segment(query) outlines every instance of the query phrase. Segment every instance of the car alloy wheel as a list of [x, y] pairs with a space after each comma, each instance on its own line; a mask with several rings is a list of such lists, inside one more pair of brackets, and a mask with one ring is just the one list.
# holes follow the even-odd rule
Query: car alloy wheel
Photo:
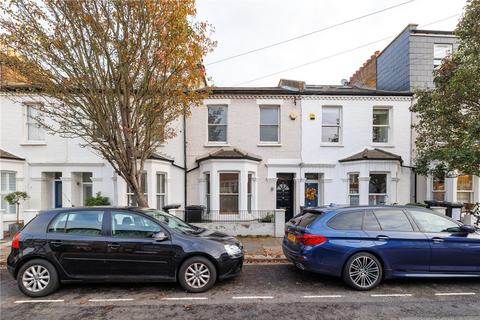
[[185, 273], [185, 280], [190, 287], [197, 289], [199, 289], [205, 286], [209, 282], [210, 278], [210, 271], [208, 267], [204, 264], [199, 262], [197, 262], [190, 265], [187, 269]]
[[22, 278], [22, 281], [25, 288], [27, 290], [35, 293], [44, 290], [48, 285], [50, 281], [50, 274], [48, 270], [44, 266], [40, 265], [33, 265], [24, 271]]
[[362, 255], [355, 258], [350, 264], [348, 268], [348, 273], [351, 281], [357, 286], [362, 289], [368, 289], [373, 287], [378, 281], [381, 274], [380, 267], [377, 261], [371, 257], [366, 255]]

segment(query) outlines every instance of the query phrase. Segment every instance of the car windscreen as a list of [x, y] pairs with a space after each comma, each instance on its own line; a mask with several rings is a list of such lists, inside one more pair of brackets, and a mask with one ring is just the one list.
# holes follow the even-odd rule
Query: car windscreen
[[157, 220], [165, 224], [170, 228], [176, 231], [183, 233], [193, 233], [197, 232], [198, 228], [187, 223], [175, 216], [165, 212], [158, 210], [149, 209], [142, 211]]
[[306, 228], [308, 226], [312, 223], [324, 213], [321, 211], [311, 211], [309, 212], [305, 212], [300, 215], [296, 216], [290, 220], [290, 224], [291, 223], [297, 226]]

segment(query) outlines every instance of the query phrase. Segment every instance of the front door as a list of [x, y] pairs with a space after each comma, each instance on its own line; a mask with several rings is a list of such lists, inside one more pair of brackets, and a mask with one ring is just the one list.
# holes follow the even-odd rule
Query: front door
[[54, 182], [54, 207], [57, 208], [61, 208], [62, 206], [62, 181], [56, 180]]
[[106, 275], [105, 261], [106, 245], [106, 239], [102, 230], [104, 227], [104, 211], [100, 210], [79, 210], [77, 211], [69, 211], [61, 213], [55, 217], [48, 229], [47, 236], [47, 242], [57, 261], [68, 275], [72, 277], [101, 277]]
[[170, 238], [162, 241], [156, 241], [153, 237], [154, 234], [161, 231], [166, 232], [161, 226], [152, 220], [138, 213], [127, 211], [119, 210], [110, 212], [110, 219], [111, 233], [107, 240], [107, 250], [106, 257], [107, 267], [111, 275], [124, 277], [149, 276], [153, 278], [164, 278], [166, 279], [174, 277], [175, 273], [173, 265], [173, 259], [176, 253], [173, 246]]
[[294, 207], [294, 185], [293, 174], [287, 173], [279, 173], [277, 175], [276, 198], [276, 205], [277, 209], [285, 209], [285, 220], [288, 221], [293, 217]]
[[316, 182], [306, 182], [305, 185], [305, 207], [317, 207], [318, 205], [318, 183]]

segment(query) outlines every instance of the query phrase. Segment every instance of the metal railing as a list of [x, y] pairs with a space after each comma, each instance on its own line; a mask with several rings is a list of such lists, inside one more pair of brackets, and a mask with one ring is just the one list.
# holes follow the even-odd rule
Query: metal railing
[[275, 210], [241, 210], [233, 212], [212, 211], [212, 210], [208, 212], [204, 210], [201, 215], [193, 213], [188, 211], [182, 210], [175, 210], [175, 215], [181, 218], [185, 221], [191, 223], [275, 223]]

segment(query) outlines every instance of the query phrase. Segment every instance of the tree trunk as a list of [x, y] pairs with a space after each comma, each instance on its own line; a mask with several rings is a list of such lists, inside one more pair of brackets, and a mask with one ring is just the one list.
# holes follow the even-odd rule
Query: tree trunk
[[141, 187], [142, 185], [141, 181], [142, 175], [142, 171], [144, 170], [134, 170], [138, 172], [134, 173], [132, 173], [128, 176], [129, 178], [130, 179], [125, 179], [131, 190], [136, 200], [136, 205], [140, 207], [144, 207], [147, 208], [148, 204], [147, 200]]
[[139, 193], [134, 193], [137, 201], [137, 206], [147, 208], [149, 207], [147, 200], [143, 192], [137, 192]]

